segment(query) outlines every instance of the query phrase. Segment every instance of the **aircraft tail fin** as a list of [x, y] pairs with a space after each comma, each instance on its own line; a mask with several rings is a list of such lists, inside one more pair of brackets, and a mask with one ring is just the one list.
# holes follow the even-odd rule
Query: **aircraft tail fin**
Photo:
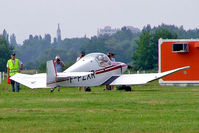
[[47, 61], [46, 68], [47, 66], [46, 78], [47, 76], [46, 81], [46, 83], [47, 87], [52, 88], [56, 87], [60, 82], [67, 81], [70, 79], [68, 78], [82, 76], [86, 76], [90, 74], [93, 74], [93, 72], [71, 72], [61, 73], [57, 73], [55, 64], [53, 60], [49, 60], [51, 61]]
[[46, 74], [47, 72], [47, 79], [46, 77], [47, 82], [46, 80], [47, 86], [52, 87], [56, 87], [55, 83], [56, 83], [57, 72], [56, 69], [55, 64], [53, 60], [49, 60], [51, 61], [47, 61], [46, 68], [47, 66], [46, 72], [47, 70]]

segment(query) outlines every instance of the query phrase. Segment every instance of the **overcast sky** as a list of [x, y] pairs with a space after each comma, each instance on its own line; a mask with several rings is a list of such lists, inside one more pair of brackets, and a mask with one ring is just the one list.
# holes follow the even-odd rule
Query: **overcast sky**
[[24, 39], [28, 39], [29, 34], [36, 35], [42, 35], [42, 37], [47, 33], [51, 34], [52, 39], [56, 36], [57, 24], [60, 23], [62, 34], [62, 38], [81, 37], [85, 35], [89, 37], [97, 34], [97, 29], [108, 25], [114, 28], [120, 28], [123, 26], [132, 26], [137, 27], [141, 29], [147, 24], [151, 24], [151, 26], [156, 26], [162, 23], [169, 24], [173, 24], [177, 26], [183, 25], [185, 29], [190, 29], [199, 28], [199, 17], [198, 12], [199, 0], [0, 0], [0, 33], [2, 33], [3, 29], [6, 29], [9, 34], [15, 33], [18, 43], [22, 43]]

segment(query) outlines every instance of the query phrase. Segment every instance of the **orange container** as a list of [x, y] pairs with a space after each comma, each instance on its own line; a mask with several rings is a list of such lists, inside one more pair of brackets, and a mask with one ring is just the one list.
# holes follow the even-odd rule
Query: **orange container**
[[11, 77], [7, 77], [7, 83], [10, 84], [11, 83], [10, 78]]
[[[186, 84], [195, 85], [199, 86], [199, 70], [198, 72], [199, 66], [198, 58], [199, 56], [199, 39], [159, 39], [159, 72], [163, 72], [181, 67], [188, 66], [190, 66], [190, 68], [176, 73], [170, 75], [163, 78], [159, 80], [159, 83], [182, 85]], [[174, 46], [178, 46], [177, 49], [175, 49], [176, 47]]]

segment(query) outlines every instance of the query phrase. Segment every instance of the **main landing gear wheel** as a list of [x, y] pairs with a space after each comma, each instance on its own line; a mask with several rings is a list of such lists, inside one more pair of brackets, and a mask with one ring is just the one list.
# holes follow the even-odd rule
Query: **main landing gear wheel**
[[131, 86], [123, 85], [122, 86], [118, 86], [117, 89], [118, 90], [119, 90], [132, 91], [132, 90]]

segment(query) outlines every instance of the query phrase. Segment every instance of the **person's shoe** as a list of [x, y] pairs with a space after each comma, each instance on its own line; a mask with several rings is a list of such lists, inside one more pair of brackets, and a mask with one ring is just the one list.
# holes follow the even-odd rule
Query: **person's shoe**
[[50, 92], [53, 92], [54, 90], [55, 89], [51, 89]]
[[85, 92], [90, 92], [91, 90], [90, 86], [89, 88], [88, 86], [85, 90]]

